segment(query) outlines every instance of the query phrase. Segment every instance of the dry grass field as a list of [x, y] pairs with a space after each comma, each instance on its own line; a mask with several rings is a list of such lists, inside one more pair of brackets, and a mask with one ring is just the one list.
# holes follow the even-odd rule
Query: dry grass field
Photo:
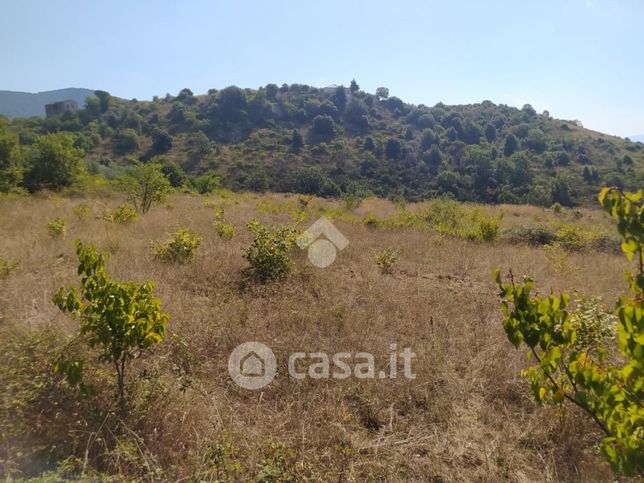
[[[368, 213], [383, 218], [422, 211], [426, 205], [396, 206], [384, 200], [365, 200], [358, 208], [343, 208], [341, 202], [312, 199], [300, 224], [303, 229], [326, 212], [350, 243], [331, 266], [322, 269], [311, 266], [303, 250], [294, 252], [295, 269], [282, 283], [243, 285], [243, 249], [252, 242], [245, 225], [252, 217], [273, 224], [292, 223], [298, 198], [279, 195], [230, 195], [206, 197], [176, 195], [130, 224], [114, 224], [99, 218], [102, 212], [123, 202], [116, 198], [72, 199], [46, 195], [0, 200], [0, 256], [13, 266], [0, 282], [0, 476], [26, 479], [59, 466], [51, 475], [122, 480], [211, 481], [608, 481], [616, 478], [595, 447], [600, 435], [582, 413], [534, 405], [529, 385], [518, 373], [528, 364], [523, 351], [516, 351], [503, 334], [497, 289], [490, 274], [495, 267], [532, 276], [542, 293], [572, 290], [601, 297], [607, 309], [626, 288], [623, 276], [628, 264], [619, 252], [586, 250], [553, 254], [542, 248], [498, 240], [490, 242], [469, 241], [417, 226], [368, 227], [361, 221]], [[78, 283], [73, 239], [88, 241], [110, 254], [107, 271], [117, 280], [155, 281], [157, 294], [170, 317], [166, 339], [134, 362], [127, 378], [132, 410], [122, 418], [114, 410], [111, 367], [97, 362], [88, 348], [74, 348], [86, 357], [85, 379], [94, 388], [84, 395], [51, 372], [57, 356], [77, 331], [78, 322], [58, 310], [50, 298], [62, 286]], [[371, 352], [380, 368], [386, 366], [391, 343], [410, 348], [418, 355], [411, 365], [417, 378], [294, 380], [286, 371], [288, 356], [294, 352]], [[274, 349], [279, 373], [269, 385], [255, 392], [237, 386], [227, 373], [228, 356], [238, 343], [259, 340]], [[499, 206], [482, 209], [503, 214], [502, 227], [561, 223], [611, 232], [611, 221], [598, 210], [565, 210], [561, 213], [525, 206]], [[193, 262], [184, 265], [163, 263], [152, 256], [151, 244], [181, 226], [204, 237]], [[215, 207], [224, 207], [226, 219], [238, 227], [232, 240], [219, 239], [212, 226]], [[400, 251], [391, 275], [381, 273], [373, 258], [386, 247]], [[51, 238], [46, 223], [58, 217], [65, 220], [66, 238]], [[79, 218], [74, 210], [81, 202], [91, 208], [92, 215]]]

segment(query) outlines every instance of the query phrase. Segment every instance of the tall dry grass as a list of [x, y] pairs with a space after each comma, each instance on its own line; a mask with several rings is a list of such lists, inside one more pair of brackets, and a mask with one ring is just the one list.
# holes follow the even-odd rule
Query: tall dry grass
[[[56, 309], [50, 298], [59, 287], [78, 282], [72, 239], [81, 238], [112, 254], [107, 267], [114, 279], [157, 282], [156, 293], [170, 317], [166, 341], [133, 364], [131, 386], [137, 401], [123, 435], [109, 434], [108, 417], [89, 417], [85, 406], [74, 407], [71, 418], [64, 407], [39, 409], [39, 423], [57, 428], [57, 432], [25, 431], [22, 441], [0, 437], [0, 474], [28, 475], [45, 467], [16, 453], [39, 445], [60, 458], [53, 445], [75, 455], [87, 476], [91, 468], [127, 479], [162, 480], [211, 479], [252, 480], [282, 461], [296, 480], [343, 481], [603, 481], [614, 477], [593, 449], [600, 436], [582, 414], [536, 407], [519, 372], [527, 363], [522, 352], [515, 351], [502, 332], [497, 294], [490, 273], [495, 267], [512, 268], [515, 275], [530, 274], [543, 292], [573, 289], [602, 297], [608, 306], [621, 293], [626, 265], [619, 255], [603, 253], [571, 253], [569, 273], [553, 270], [541, 248], [464, 241], [417, 229], [373, 230], [359, 223], [336, 220], [335, 225], [351, 242], [330, 267], [320, 270], [307, 263], [305, 252], [295, 254], [296, 271], [282, 284], [241, 288], [240, 273], [245, 266], [241, 251], [252, 240], [244, 225], [253, 217], [272, 223], [291, 222], [288, 209], [298, 201], [282, 195], [241, 195], [207, 198], [180, 195], [131, 224], [123, 226], [92, 217], [80, 219], [73, 212], [79, 202], [88, 204], [96, 216], [120, 200], [75, 200], [47, 197], [0, 201], [0, 256], [18, 262], [17, 268], [0, 282], [0, 320], [5, 366], [0, 367], [0, 380], [16, 380], [13, 351], [25, 351], [27, 374], [46, 371], [46, 365], [33, 363], [42, 353], [21, 348], [20, 339], [46, 328], [66, 338], [76, 331], [76, 323]], [[291, 352], [372, 352], [382, 368], [386, 363], [391, 342], [415, 350], [415, 380], [293, 380], [286, 374], [286, 360]], [[271, 384], [258, 392], [238, 388], [227, 374], [227, 356], [240, 342], [262, 341], [276, 352], [279, 373]], [[179, 226], [204, 236], [193, 264], [171, 265], [156, 261], [149, 248]], [[501, 206], [506, 227], [561, 216], [537, 208]], [[397, 248], [401, 256], [392, 276], [381, 275], [373, 256], [387, 246]], [[215, 206], [225, 206], [225, 218], [238, 227], [232, 240], [220, 240], [212, 226]], [[381, 200], [368, 200], [353, 212], [358, 220], [368, 213], [393, 217], [397, 208]], [[58, 217], [66, 220], [67, 240], [52, 239], [47, 232], [47, 221]], [[569, 222], [608, 225], [597, 211], [569, 215]], [[102, 403], [109, 404], [109, 378], [104, 369], [91, 376], [102, 388]], [[309, 205], [310, 223], [324, 209], [341, 204], [316, 199]], [[18, 416], [0, 412], [3, 427], [16, 427]], [[5, 400], [13, 397], [14, 387], [0, 389]], [[70, 394], [62, 384], [51, 389], [52, 394]], [[28, 407], [20, 417], [31, 417]]]

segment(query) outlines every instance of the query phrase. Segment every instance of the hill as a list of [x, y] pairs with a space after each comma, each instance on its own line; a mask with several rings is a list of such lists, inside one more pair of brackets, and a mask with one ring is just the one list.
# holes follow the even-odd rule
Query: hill
[[86, 98], [93, 95], [94, 91], [88, 89], [78, 88], [61, 89], [34, 93], [8, 91], [4, 90], [0, 91], [0, 113], [8, 118], [27, 117], [37, 116], [40, 117], [45, 117], [45, 105], [51, 103], [70, 99], [75, 101], [80, 107], [84, 106]]
[[317, 88], [305, 85], [267, 85], [256, 90], [231, 86], [221, 90], [212, 89], [205, 95], [195, 95], [185, 88], [176, 96], [156, 97], [151, 101], [122, 100], [100, 90], [88, 102], [86, 109], [45, 120], [14, 120], [11, 127], [27, 145], [39, 134], [64, 130], [74, 134], [76, 144], [85, 150], [91, 170], [109, 178], [119, 176], [129, 163], [153, 159], [172, 166], [171, 171], [183, 170], [192, 176], [217, 175], [225, 187], [235, 190], [295, 192], [331, 197], [348, 195], [365, 196], [370, 194], [395, 199], [419, 200], [447, 194], [461, 200], [491, 203], [526, 203], [548, 207], [555, 202], [569, 206], [592, 201], [601, 185], [613, 185], [630, 188], [643, 183], [644, 145], [585, 129], [578, 122], [554, 119], [546, 112], [537, 113], [529, 104], [520, 109], [487, 101], [469, 105], [411, 105], [379, 88], [375, 94], [365, 93], [353, 81], [350, 87]]

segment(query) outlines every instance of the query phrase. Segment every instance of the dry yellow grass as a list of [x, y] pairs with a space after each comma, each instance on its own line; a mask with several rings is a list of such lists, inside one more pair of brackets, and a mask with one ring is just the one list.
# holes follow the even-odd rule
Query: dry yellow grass
[[[626, 264], [618, 254], [578, 253], [569, 255], [574, 271], [559, 273], [550, 266], [542, 249], [495, 243], [475, 243], [438, 235], [425, 230], [372, 230], [362, 224], [338, 220], [334, 224], [351, 242], [330, 267], [320, 270], [308, 264], [305, 253], [295, 253], [296, 270], [283, 284], [240, 290], [240, 273], [245, 265], [241, 251], [252, 241], [244, 225], [253, 217], [278, 224], [292, 221], [286, 210], [257, 210], [258, 203], [296, 207], [297, 199], [279, 195], [234, 195], [225, 199], [176, 195], [168, 206], [159, 206], [130, 225], [116, 225], [95, 218], [79, 219], [72, 210], [81, 202], [91, 206], [95, 215], [120, 203], [115, 199], [74, 200], [42, 197], [0, 201], [0, 257], [18, 262], [18, 267], [0, 282], [0, 324], [4, 334], [48, 327], [72, 335], [78, 325], [52, 305], [51, 296], [61, 286], [77, 282], [75, 256], [71, 240], [81, 238], [112, 254], [107, 268], [116, 280], [152, 280], [170, 318], [166, 341], [132, 365], [132, 385], [146, 388], [145, 409], [126, 422], [136, 442], [137, 464], [127, 464], [124, 457], [100, 455], [104, 419], [87, 424], [74, 451], [81, 461], [86, 450], [101, 472], [122, 472], [123, 479], [223, 478], [207, 455], [209, 446], [224, 441], [231, 443], [225, 461], [240, 461], [228, 474], [231, 480], [253, 480], [261, 471], [273, 443], [282, 443], [294, 453], [284, 459], [297, 480], [308, 477], [322, 481], [603, 481], [615, 477], [593, 449], [599, 435], [583, 415], [534, 406], [528, 385], [518, 376], [526, 358], [506, 341], [491, 273], [496, 266], [533, 276], [543, 292], [577, 289], [582, 293], [600, 295], [608, 306], [622, 291]], [[369, 352], [384, 366], [391, 343], [412, 348], [418, 355], [413, 364], [416, 380], [295, 380], [288, 377], [285, 362], [292, 351]], [[276, 380], [258, 392], [236, 387], [227, 372], [227, 356], [239, 343], [258, 340], [273, 348], [279, 364]], [[149, 246], [180, 226], [204, 236], [193, 264], [169, 265], [155, 260]], [[611, 226], [598, 210], [558, 215], [537, 208], [500, 206], [505, 227], [565, 217], [567, 222]], [[33, 470], [11, 451], [15, 442], [4, 440], [0, 449], [0, 474]], [[238, 227], [232, 240], [220, 240], [212, 226], [214, 207], [224, 204], [226, 219]], [[382, 275], [374, 261], [375, 254], [387, 247], [397, 248], [401, 255], [392, 276]], [[396, 214], [396, 206], [381, 200], [367, 200], [354, 212], [358, 220], [370, 212], [382, 217]], [[66, 220], [67, 240], [52, 239], [47, 232], [47, 221], [57, 217]], [[309, 204], [310, 224], [321, 210], [342, 204], [318, 199]], [[52, 445], [58, 442], [26, 440], [24, 445]], [[78, 437], [71, 434], [57, 434], [62, 442]], [[3, 398], [12, 398], [8, 388], [0, 388]], [[141, 470], [139, 461], [145, 461], [153, 470]]]

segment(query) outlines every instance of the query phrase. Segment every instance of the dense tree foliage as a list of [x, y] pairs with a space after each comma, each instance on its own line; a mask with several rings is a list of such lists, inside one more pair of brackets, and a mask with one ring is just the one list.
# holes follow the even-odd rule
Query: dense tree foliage
[[[220, 181], [222, 186], [234, 189], [287, 191], [302, 189], [319, 195], [356, 192], [416, 200], [446, 194], [468, 201], [572, 205], [589, 199], [602, 183], [634, 190], [643, 183], [644, 145], [585, 131], [577, 122], [556, 120], [527, 105], [520, 109], [485, 101], [480, 104], [449, 106], [439, 103], [432, 107], [407, 104], [381, 86], [372, 95], [361, 90], [354, 79], [347, 88], [334, 86], [320, 89], [301, 84], [267, 85], [256, 90], [231, 86], [199, 96], [185, 87], [174, 97], [170, 95], [148, 102], [123, 100], [99, 90], [84, 110], [43, 119], [20, 119], [0, 124], [0, 189], [5, 191], [19, 185], [32, 189], [66, 186], [82, 169], [81, 149], [92, 172], [114, 177], [128, 165], [163, 154], [163, 163], [172, 163], [193, 178], [209, 173]], [[52, 150], [45, 148], [41, 136], [64, 136], [68, 151], [51, 164]], [[296, 181], [304, 168], [312, 168], [326, 181], [319, 183]], [[174, 166], [164, 171], [174, 186], [183, 184]]]
[[79, 179], [86, 169], [83, 161], [84, 153], [82, 149], [74, 146], [74, 136], [70, 133], [60, 132], [38, 136], [31, 154], [29, 166], [25, 175], [25, 184], [31, 191], [43, 188], [54, 189], [54, 190], [69, 186]]

